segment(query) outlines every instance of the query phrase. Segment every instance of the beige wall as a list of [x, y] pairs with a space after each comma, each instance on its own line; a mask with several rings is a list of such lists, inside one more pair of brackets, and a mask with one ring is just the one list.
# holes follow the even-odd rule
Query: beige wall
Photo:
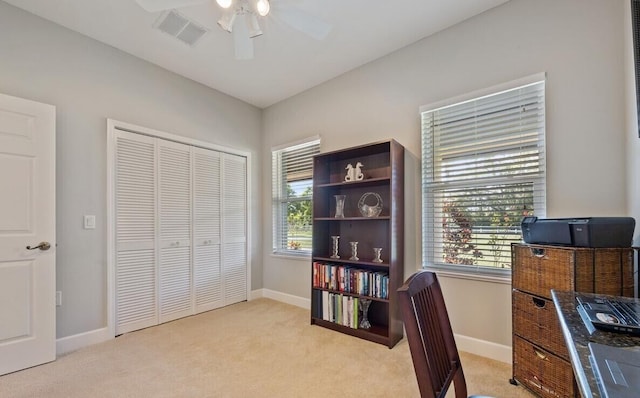
[[[252, 153], [252, 191], [258, 193], [262, 190], [257, 174], [262, 160], [260, 150], [261, 110], [230, 97], [27, 13], [0, 1], [0, 92], [55, 105], [57, 110], [56, 174], [57, 182], [57, 253], [57, 290], [62, 291], [63, 305], [57, 308], [57, 337], [61, 338], [107, 327], [106, 283], [107, 279], [106, 264], [106, 117], [199, 140], [243, 150]], [[260, 240], [254, 238], [252, 250], [252, 288], [257, 289], [262, 286], [262, 267], [260, 261]], [[254, 219], [249, 222], [254, 237], [259, 235], [260, 212], [259, 201], [254, 194], [251, 209]], [[95, 230], [82, 230], [83, 214], [96, 214], [97, 226]]]
[[[631, 11], [630, 2], [626, 1], [624, 8], [624, 26], [625, 32], [624, 43], [625, 71], [624, 76], [626, 110], [625, 126], [626, 142], [626, 167], [629, 172], [627, 174], [627, 202], [628, 214], [633, 217], [640, 223], [640, 139], [638, 127], [638, 122], [636, 100], [634, 59], [631, 20]], [[637, 226], [634, 242], [634, 246], [640, 246], [640, 226]]]
[[[547, 139], [548, 217], [627, 215], [626, 184], [628, 180], [625, 146], [624, 46], [624, 0], [513, 0], [503, 5], [266, 109], [264, 116], [264, 159], [268, 156], [270, 147], [314, 134], [322, 135], [321, 151], [327, 151], [393, 137], [405, 146], [419, 161], [420, 155], [418, 107], [424, 105], [541, 72], [547, 73]], [[455, 333], [507, 348], [511, 345], [511, 320], [510, 285], [447, 277], [442, 280]], [[309, 298], [310, 268], [308, 262], [280, 258], [270, 255], [271, 235], [270, 209], [266, 203], [263, 208], [264, 288]], [[407, 244], [406, 276], [420, 267], [419, 226], [417, 221], [405, 231]], [[420, 217], [420, 191], [415, 174], [409, 177], [406, 216], [411, 222]], [[270, 184], [264, 183], [263, 197], [269, 197]], [[264, 181], [269, 181], [269, 170], [265, 167], [262, 175]]]
[[[628, 90], [633, 81], [628, 30], [629, 7], [626, 0], [514, 0], [262, 111], [258, 109], [0, 2], [0, 92], [57, 105], [57, 174], [58, 260], [57, 289], [63, 291], [63, 305], [57, 312], [58, 338], [106, 327], [106, 117], [251, 152], [253, 156], [252, 188], [256, 194], [252, 197], [252, 289], [260, 288], [309, 299], [310, 262], [271, 256], [270, 147], [320, 133], [323, 152], [393, 137], [407, 148], [405, 253], [407, 277], [420, 266], [419, 106], [544, 71], [547, 76], [548, 216], [625, 215], [640, 217], [640, 183], [638, 179], [640, 144], [636, 125], [634, 93]], [[455, 330], [459, 335], [505, 347], [511, 346], [510, 285], [447, 277], [442, 281]], [[97, 230], [82, 230], [82, 214], [97, 214]]]

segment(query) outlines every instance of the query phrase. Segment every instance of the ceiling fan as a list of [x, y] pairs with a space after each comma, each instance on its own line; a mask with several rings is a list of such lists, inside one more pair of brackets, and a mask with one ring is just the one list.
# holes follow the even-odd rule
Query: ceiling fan
[[252, 59], [254, 54], [253, 43], [252, 39], [263, 34], [258, 18], [263, 18], [271, 15], [291, 27], [317, 40], [322, 40], [328, 35], [332, 27], [322, 20], [278, 1], [270, 0], [135, 0], [140, 6], [148, 12], [156, 12], [203, 4], [211, 1], [215, 1], [224, 11], [217, 24], [225, 31], [233, 34], [236, 59]]

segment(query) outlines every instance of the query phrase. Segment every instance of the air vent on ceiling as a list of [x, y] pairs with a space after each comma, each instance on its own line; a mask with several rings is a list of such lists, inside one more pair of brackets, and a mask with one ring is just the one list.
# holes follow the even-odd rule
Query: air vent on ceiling
[[176, 11], [174, 10], [169, 10], [161, 15], [158, 20], [154, 24], [154, 28], [155, 28], [176, 38], [186, 44], [193, 47], [208, 31], [207, 29], [192, 21], [191, 21]]

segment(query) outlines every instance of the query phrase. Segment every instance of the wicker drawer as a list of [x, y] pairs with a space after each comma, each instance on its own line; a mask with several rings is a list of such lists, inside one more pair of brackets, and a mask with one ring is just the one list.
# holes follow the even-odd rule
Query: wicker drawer
[[570, 363], [555, 355], [516, 336], [514, 337], [513, 358], [513, 366], [514, 378], [520, 383], [540, 396], [553, 398], [562, 397], [576, 397], [578, 392], [573, 373]]
[[569, 361], [569, 356], [559, 322], [555, 307], [552, 301], [521, 292], [517, 290], [513, 290], [512, 294], [513, 322], [513, 332], [520, 336]]
[[628, 296], [633, 296], [633, 248], [590, 248], [556, 247], [536, 245], [513, 244], [512, 249], [512, 288], [535, 295], [550, 299], [550, 290], [577, 291]]

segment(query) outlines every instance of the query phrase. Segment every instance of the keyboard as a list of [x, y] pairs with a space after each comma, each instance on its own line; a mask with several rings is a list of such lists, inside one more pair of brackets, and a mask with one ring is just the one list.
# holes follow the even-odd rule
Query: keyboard
[[613, 301], [606, 301], [610, 306], [615, 309], [618, 314], [625, 322], [628, 325], [640, 326], [640, 319], [638, 315], [638, 308], [635, 304], [623, 302]]

